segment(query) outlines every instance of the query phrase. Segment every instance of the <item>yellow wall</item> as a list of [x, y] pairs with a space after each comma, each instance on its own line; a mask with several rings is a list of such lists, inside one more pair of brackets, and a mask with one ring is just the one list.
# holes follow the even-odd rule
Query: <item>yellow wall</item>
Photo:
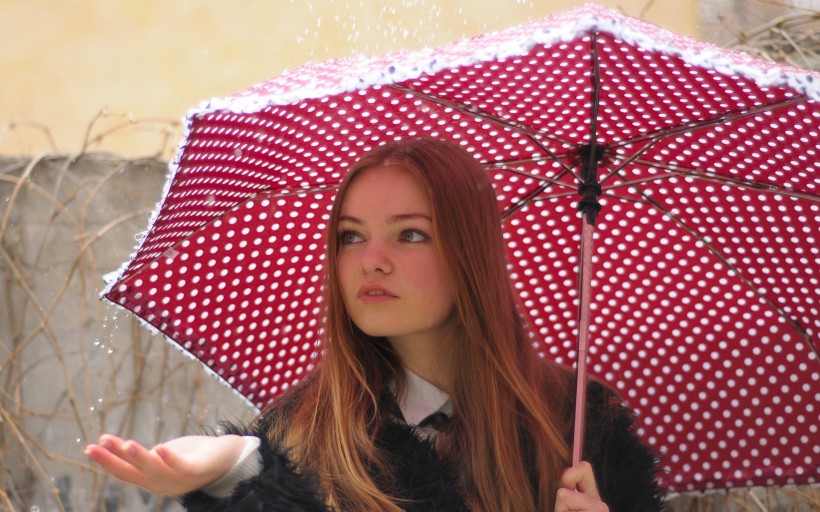
[[[93, 125], [92, 135], [115, 131], [92, 149], [116, 151], [132, 156], [150, 155], [160, 147], [161, 132], [169, 123], [178, 122], [189, 108], [210, 97], [226, 95], [308, 61], [316, 61], [358, 53], [377, 54], [400, 49], [434, 46], [467, 36], [504, 28], [585, 3], [578, 0], [73, 0], [0, 0], [0, 154], [31, 154], [52, 148], [39, 126], [48, 126], [60, 151], [74, 152], [82, 148], [90, 122], [102, 111], [108, 114]], [[598, 3], [638, 16], [645, 10], [644, 18], [678, 33], [694, 35], [696, 31], [696, 0], [602, 0]], [[128, 124], [129, 117], [144, 120], [135, 126]], [[172, 147], [179, 134], [173, 133]]]

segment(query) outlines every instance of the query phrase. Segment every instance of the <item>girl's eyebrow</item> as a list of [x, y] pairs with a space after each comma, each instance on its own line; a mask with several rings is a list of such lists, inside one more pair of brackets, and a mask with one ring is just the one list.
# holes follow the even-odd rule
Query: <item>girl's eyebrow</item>
[[[420, 219], [432, 222], [432, 218], [428, 215], [420, 213], [408, 213], [406, 214], [398, 214], [388, 217], [387, 224], [393, 224], [405, 221]], [[364, 224], [364, 221], [353, 216], [348, 215], [344, 215], [339, 217], [339, 222], [348, 222], [361, 225]]]

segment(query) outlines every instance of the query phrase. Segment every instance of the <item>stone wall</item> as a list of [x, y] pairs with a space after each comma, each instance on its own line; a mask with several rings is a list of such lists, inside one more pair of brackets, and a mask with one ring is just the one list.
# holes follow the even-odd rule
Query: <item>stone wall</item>
[[817, 0], [700, 0], [698, 8], [699, 19], [698, 28], [701, 38], [722, 46], [728, 46], [769, 60], [786, 63], [808, 69], [820, 70], [820, 13]]
[[173, 500], [152, 496], [107, 478], [90, 466], [83, 454], [83, 447], [104, 431], [132, 437], [150, 445], [181, 434], [202, 432], [203, 425], [215, 425], [217, 417], [248, 421], [254, 411], [161, 336], [152, 334], [130, 315], [99, 299], [104, 274], [118, 268], [136, 246], [135, 234], [146, 228], [150, 211], [160, 196], [166, 173], [166, 163], [154, 160], [126, 160], [109, 155], [85, 155], [75, 158], [61, 156], [36, 159], [0, 158], [0, 390], [0, 476], [0, 510], [123, 511], [178, 510]]

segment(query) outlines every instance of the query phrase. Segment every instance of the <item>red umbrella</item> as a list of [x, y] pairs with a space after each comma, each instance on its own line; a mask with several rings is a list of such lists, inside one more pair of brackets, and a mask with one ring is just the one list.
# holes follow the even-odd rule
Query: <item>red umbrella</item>
[[493, 178], [504, 217], [511, 273], [545, 356], [571, 365], [588, 339], [591, 371], [611, 383], [640, 414], [644, 439], [662, 455], [672, 491], [738, 486], [817, 482], [820, 475], [820, 365], [816, 346], [820, 324], [820, 261], [817, 255], [820, 201], [817, 153], [820, 142], [820, 74], [776, 65], [685, 38], [598, 6], [588, 6], [527, 25], [430, 50], [309, 65], [226, 98], [212, 100], [188, 114], [187, 130], [163, 199], [136, 254], [109, 286], [104, 296], [139, 315], [207, 365], [259, 408], [311, 370], [319, 356], [324, 226], [334, 189], [348, 165], [366, 150], [390, 140], [427, 135], [457, 141], [484, 163]]

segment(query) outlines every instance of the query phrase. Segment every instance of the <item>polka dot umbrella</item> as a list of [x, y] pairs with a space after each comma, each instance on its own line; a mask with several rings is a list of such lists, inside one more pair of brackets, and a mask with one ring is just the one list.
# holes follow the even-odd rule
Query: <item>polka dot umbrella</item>
[[819, 214], [820, 74], [758, 60], [686, 38], [593, 4], [529, 24], [434, 49], [311, 64], [192, 111], [164, 196], [135, 255], [114, 277], [103, 295], [133, 312], [195, 356], [259, 408], [309, 372], [320, 360], [324, 228], [334, 189], [349, 164], [365, 150], [394, 139], [428, 135], [457, 141], [484, 163], [495, 185], [504, 220], [510, 270], [544, 356], [583, 368], [587, 343], [590, 372], [611, 383], [639, 413], [644, 439], [660, 453], [672, 491], [817, 482], [820, 475], [820, 364], [816, 347], [820, 325]]

